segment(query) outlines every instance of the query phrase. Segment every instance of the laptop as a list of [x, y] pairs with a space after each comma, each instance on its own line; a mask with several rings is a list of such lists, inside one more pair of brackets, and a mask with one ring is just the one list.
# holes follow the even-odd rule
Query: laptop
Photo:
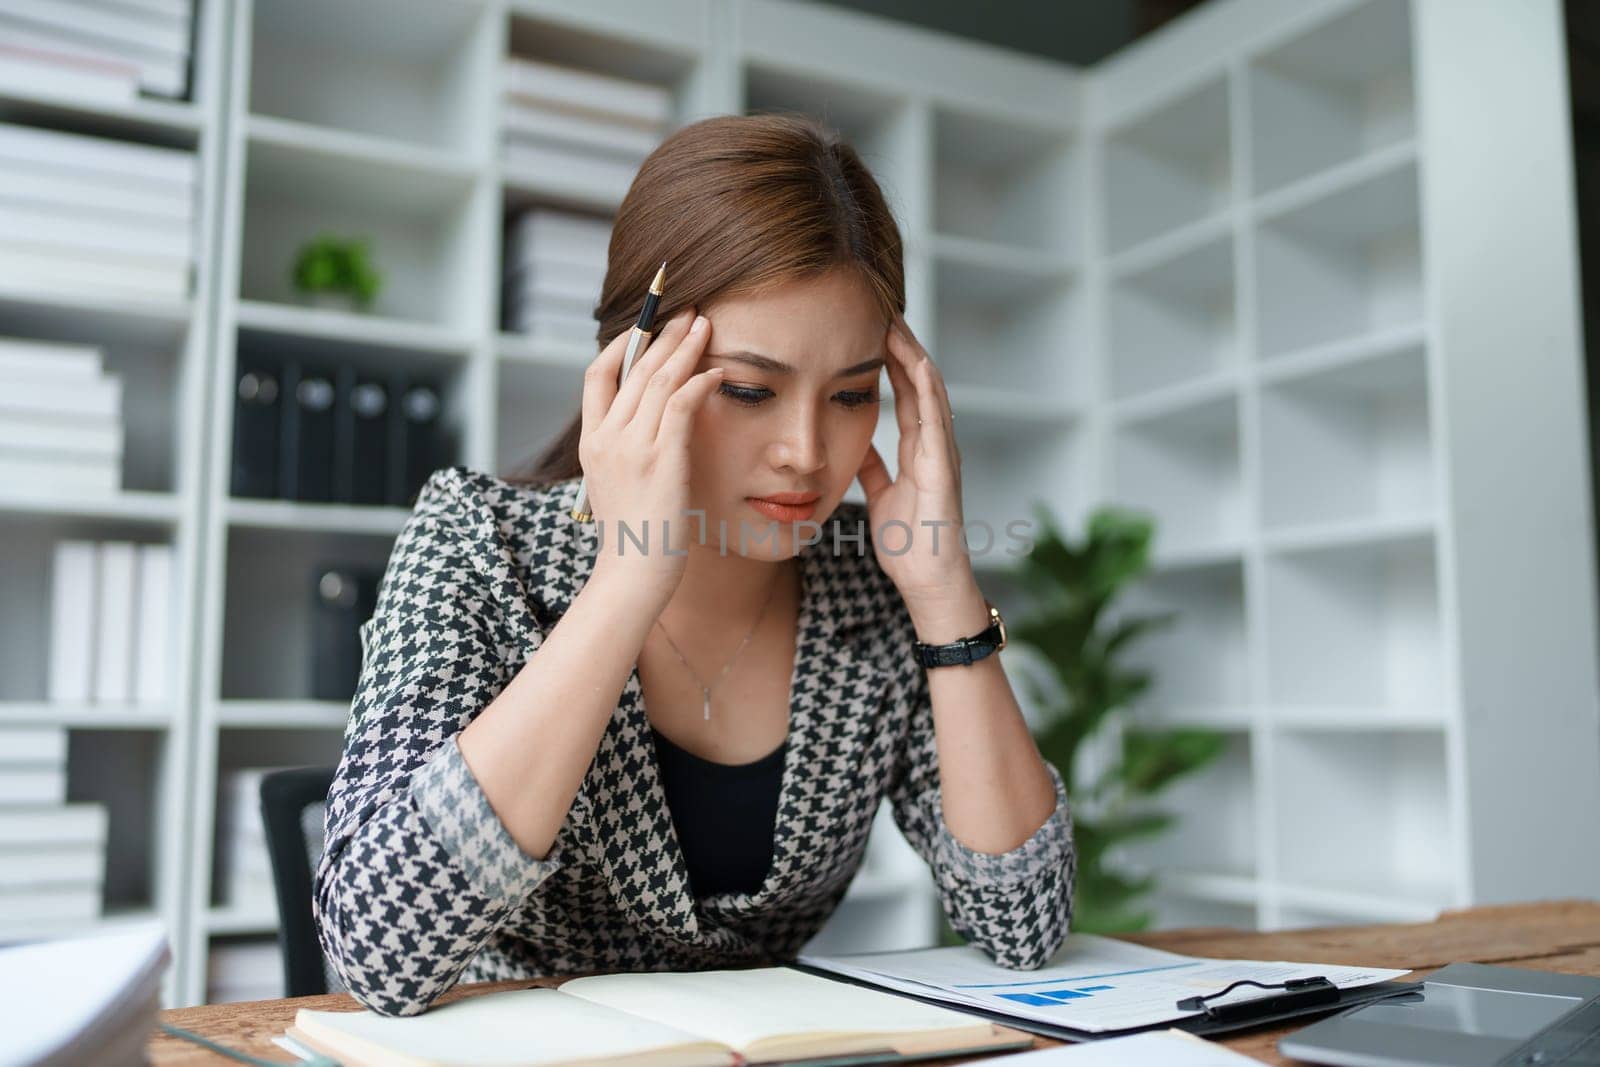
[[1332, 1067], [1510, 1067], [1514, 1065], [1600, 1067], [1600, 979], [1480, 964], [1451, 964], [1430, 975], [1418, 993], [1366, 1005], [1309, 1026], [1279, 1040], [1278, 1049], [1286, 1056]]

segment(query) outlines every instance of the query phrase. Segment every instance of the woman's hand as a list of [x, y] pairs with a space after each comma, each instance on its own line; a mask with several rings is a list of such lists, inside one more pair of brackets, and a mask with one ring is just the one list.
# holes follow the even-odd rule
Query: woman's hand
[[943, 376], [898, 313], [887, 330], [888, 370], [899, 430], [898, 477], [892, 480], [880, 454], [871, 443], [858, 474], [866, 499], [879, 562], [912, 610], [955, 602], [977, 586], [962, 536], [961, 459], [953, 430], [953, 418]]
[[[663, 604], [669, 599], [685, 572], [691, 535], [698, 532], [697, 519], [685, 514], [690, 505], [689, 440], [695, 414], [722, 379], [721, 367], [690, 375], [704, 353], [711, 325], [690, 306], [668, 321], [637, 358], [626, 379], [617, 385], [631, 329], [612, 339], [585, 371], [579, 456], [595, 521], [601, 523], [604, 540], [595, 570], [626, 572], [631, 587], [658, 596]], [[620, 538], [619, 523], [628, 525], [632, 539]]]

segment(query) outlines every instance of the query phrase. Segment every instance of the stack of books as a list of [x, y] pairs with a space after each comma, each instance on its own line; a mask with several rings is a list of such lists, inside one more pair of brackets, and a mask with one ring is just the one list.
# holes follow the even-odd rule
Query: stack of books
[[196, 243], [194, 205], [198, 170], [195, 152], [0, 122], [0, 287], [67, 297], [182, 300], [188, 295]]
[[0, 729], [0, 942], [38, 935], [38, 923], [86, 921], [100, 916], [106, 861], [107, 809], [102, 804], [67, 803], [67, 730], [60, 727], [9, 727]]
[[243, 768], [223, 772], [220, 776], [220, 790], [217, 823], [221, 840], [220, 856], [222, 900], [228, 908], [276, 916], [276, 904], [265, 828], [260, 809], [260, 788], [262, 778], [277, 768]]
[[172, 585], [173, 553], [172, 545], [62, 540], [54, 546], [48, 692], [50, 701], [64, 703], [156, 705], [173, 697]]
[[502, 293], [503, 329], [560, 342], [595, 343], [598, 326], [594, 314], [603, 286], [612, 224], [599, 218], [544, 208], [533, 208], [516, 217], [508, 228]]
[[120, 489], [124, 440], [121, 376], [104, 372], [98, 347], [0, 337], [0, 483], [24, 491], [66, 490], [95, 493], [115, 492]]
[[8, 0], [0, 6], [0, 91], [19, 91], [97, 103], [127, 103], [141, 92], [169, 98], [188, 98], [194, 21], [192, 0], [119, 0], [114, 4], [85, 0]]
[[556, 184], [615, 202], [623, 199], [641, 162], [651, 153], [670, 127], [673, 104], [671, 91], [663, 87], [524, 58], [510, 58], [503, 67], [502, 156], [508, 180], [523, 176], [537, 185]]

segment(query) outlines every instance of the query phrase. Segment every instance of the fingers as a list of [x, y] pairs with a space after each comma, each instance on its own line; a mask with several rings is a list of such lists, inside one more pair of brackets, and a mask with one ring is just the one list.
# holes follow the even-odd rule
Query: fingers
[[[605, 423], [612, 428], [619, 429], [631, 423], [649, 378], [677, 349], [687, 334], [695, 315], [695, 309], [689, 306], [673, 316], [641, 352], [637, 354], [634, 365], [628, 372], [605, 416]], [[620, 353], [618, 357], [619, 367], [622, 357]]]
[[688, 332], [674, 350], [648, 373], [636, 410], [628, 425], [630, 434], [635, 435], [639, 444], [655, 441], [660, 435], [662, 420], [667, 403], [680, 389], [699, 363], [705, 350], [710, 331], [709, 319], [698, 315], [693, 321]]
[[942, 379], [927, 353], [913, 339], [897, 317], [896, 325], [891, 325], [888, 334], [888, 347], [894, 357], [890, 365], [899, 364], [902, 379], [911, 381], [914, 397], [905, 410], [900, 406], [898, 387], [896, 393], [896, 407], [903, 435], [906, 431], [907, 419], [913, 424], [920, 418], [921, 424], [915, 426], [918, 444], [934, 454], [944, 453], [953, 468], [960, 464], [948, 420], [949, 400]]
[[725, 368], [717, 367], [692, 376], [666, 400], [656, 438], [657, 449], [664, 451], [669, 447], [686, 448], [694, 417], [709, 396], [714, 392], [725, 376]]

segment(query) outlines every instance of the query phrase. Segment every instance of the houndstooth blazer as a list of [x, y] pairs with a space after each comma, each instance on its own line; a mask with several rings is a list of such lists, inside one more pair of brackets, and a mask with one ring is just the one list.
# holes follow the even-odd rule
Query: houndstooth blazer
[[1027, 841], [1006, 854], [980, 853], [961, 844], [943, 823], [927, 672], [912, 659], [913, 628], [901, 597], [874, 558], [865, 505], [842, 502], [801, 556], [802, 596], [791, 688], [790, 726], [770, 870], [756, 892], [692, 896], [658, 771], [636, 667], [630, 675], [583, 782], [549, 853], [538, 861], [521, 850], [489, 805], [454, 741], [535, 652], [583, 587], [598, 555], [597, 526], [571, 520], [579, 478], [535, 490], [459, 466], [434, 472], [393, 546], [373, 617], [361, 627], [363, 663], [325, 818], [326, 844], [315, 871], [314, 906], [321, 948], [351, 993], [363, 1005], [385, 1015], [418, 1014], [453, 983], [590, 971], [692, 969], [790, 961], [836, 908], [860, 865], [879, 802], [887, 795], [898, 827], [928, 864], [951, 925], [999, 965], [1037, 969], [1067, 936], [1075, 874], [1070, 815], [1061, 775], [1052, 765], [1057, 808]]

